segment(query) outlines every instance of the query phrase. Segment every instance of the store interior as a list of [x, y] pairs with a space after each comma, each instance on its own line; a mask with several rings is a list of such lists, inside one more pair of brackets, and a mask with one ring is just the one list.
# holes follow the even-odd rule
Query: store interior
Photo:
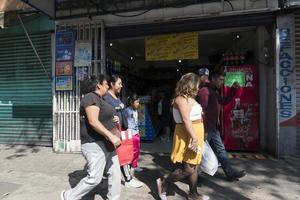
[[[147, 96], [151, 100], [148, 103], [149, 110], [151, 119], [155, 130], [157, 120], [155, 116], [156, 109], [155, 107], [160, 93], [164, 93], [171, 100], [176, 83], [182, 75], [188, 72], [197, 72], [198, 68], [205, 67], [212, 71], [222, 72], [224, 65], [241, 65], [254, 64], [258, 66], [259, 70], [259, 110], [260, 115], [259, 124], [259, 129], [261, 150], [266, 151], [272, 151], [275, 147], [275, 139], [272, 133], [274, 127], [272, 128], [275, 122], [275, 116], [271, 118], [264, 113], [273, 111], [274, 105], [274, 98], [271, 94], [268, 98], [265, 98], [266, 91], [275, 91], [275, 81], [274, 76], [275, 72], [274, 61], [274, 46], [272, 39], [274, 35], [273, 27], [240, 27], [238, 28], [232, 28], [202, 31], [198, 32], [198, 46], [199, 58], [194, 60], [151, 61], [146, 61], [145, 54], [145, 37], [123, 38], [106, 41], [107, 49], [106, 72], [109, 74], [122, 74], [124, 85], [122, 95], [122, 99], [126, 102], [126, 97], [132, 93], [136, 93], [141, 96]], [[150, 140], [158, 138], [159, 133], [155, 132], [155, 137]], [[267, 120], [271, 123], [268, 125], [264, 125]], [[268, 144], [270, 140], [274, 143]]]
[[173, 88], [175, 83], [182, 74], [189, 72], [196, 72], [199, 67], [206, 67], [212, 70], [216, 70], [222, 66], [223, 62], [223, 54], [227, 53], [236, 55], [237, 54], [245, 53], [247, 56], [246, 61], [252, 64], [254, 59], [253, 57], [254, 53], [256, 36], [255, 31], [255, 27], [248, 27], [246, 28], [240, 28], [224, 29], [208, 31], [203, 31], [199, 32], [198, 44], [199, 52], [199, 59], [195, 60], [184, 60], [162, 61], [145, 61], [145, 37], [133, 38], [129, 38], [107, 41], [107, 46], [106, 50], [109, 59], [118, 62], [120, 66], [115, 68], [112, 66], [108, 73], [120, 72], [123, 76], [128, 77], [128, 92], [136, 92], [142, 95], [148, 94], [157, 87], [164, 91], [163, 87], [167, 87], [165, 90]]

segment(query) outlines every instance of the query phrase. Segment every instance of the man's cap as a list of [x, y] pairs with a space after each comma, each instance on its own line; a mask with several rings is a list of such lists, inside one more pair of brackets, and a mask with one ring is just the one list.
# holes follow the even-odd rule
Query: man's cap
[[198, 73], [200, 76], [205, 75], [209, 76], [209, 70], [206, 68], [200, 68], [199, 70], [198, 68]]

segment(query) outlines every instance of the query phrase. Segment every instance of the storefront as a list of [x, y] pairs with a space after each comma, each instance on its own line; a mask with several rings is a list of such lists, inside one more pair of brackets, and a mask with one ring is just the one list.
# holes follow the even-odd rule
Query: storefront
[[[56, 30], [71, 29], [76, 32], [77, 41], [89, 40], [92, 50], [92, 60], [87, 73], [100, 72], [109, 74], [118, 73], [124, 76], [124, 83], [123, 98], [134, 91], [143, 97], [148, 105], [153, 103], [152, 107], [147, 107], [146, 112], [151, 125], [151, 137], [145, 133], [144, 138], [152, 141], [157, 133], [153, 133], [156, 127], [157, 120], [153, 119], [156, 109], [154, 105], [157, 99], [157, 94], [161, 92], [166, 93], [171, 97], [177, 80], [184, 72], [196, 72], [199, 67], [207, 67], [211, 70], [224, 71], [224, 66], [234, 65], [242, 68], [248, 66], [254, 66], [258, 71], [256, 79], [259, 84], [255, 89], [257, 93], [256, 112], [256, 123], [253, 132], [256, 144], [253, 148], [240, 147], [228, 148], [232, 150], [263, 151], [276, 155], [277, 145], [276, 126], [276, 82], [275, 53], [276, 17], [275, 12], [264, 12], [260, 13], [206, 18], [195, 18], [187, 20], [169, 20], [165, 22], [149, 23], [132, 23], [125, 25], [110, 23], [104, 28], [104, 22], [100, 15], [93, 20], [58, 20]], [[75, 91], [56, 91], [54, 102], [54, 138], [56, 151], [80, 151], [79, 128], [66, 128], [73, 124], [78, 127], [78, 122], [76, 118], [76, 113], [79, 100], [79, 94], [76, 88], [78, 78], [75, 78]], [[158, 36], [171, 34], [185, 34], [188, 33], [196, 34], [198, 54], [196, 59], [174, 58], [170, 60], [145, 60], [145, 40], [150, 36]], [[78, 67], [74, 67], [74, 74], [78, 74]], [[251, 136], [242, 140], [251, 140]], [[244, 54], [244, 61], [240, 56]], [[98, 23], [98, 27], [93, 25]], [[62, 105], [70, 105], [65, 107]]]
[[[112, 27], [107, 27], [106, 32], [107, 36], [106, 47], [107, 56], [121, 64], [121, 68], [120, 73], [127, 79], [128, 85], [126, 93], [136, 92], [141, 95], [149, 96], [153, 104], [150, 115], [152, 116], [154, 127], [157, 122], [155, 115], [155, 103], [157, 100], [158, 93], [162, 92], [171, 98], [176, 82], [182, 74], [189, 72], [196, 72], [201, 67], [206, 67], [213, 71], [220, 71], [224, 72], [224, 65], [229, 69], [236, 68], [242, 71], [246, 68], [254, 67], [257, 71], [256, 77], [258, 85], [255, 89], [257, 92], [257, 99], [255, 103], [257, 115], [252, 125], [252, 136], [243, 137], [241, 141], [235, 141], [231, 138], [225, 140], [225, 144], [229, 150], [251, 151], [262, 151], [276, 154], [276, 111], [275, 52], [275, 26], [276, 18], [274, 13], [265, 13], [265, 14], [234, 17], [211, 18], [207, 20], [191, 20], [160, 23]], [[163, 37], [174, 37], [174, 33], [181, 34], [193, 33], [197, 35], [197, 49], [199, 57], [195, 59], [185, 59], [181, 57], [171, 60], [166, 59], [147, 61], [147, 48], [145, 44], [148, 38]], [[254, 137], [256, 141], [251, 146], [233, 145], [232, 143], [252, 144], [244, 140], [252, 141]], [[243, 102], [245, 115], [246, 114], [248, 105]], [[223, 118], [229, 118], [231, 113], [227, 113]], [[234, 106], [235, 105], [231, 105], [231, 110]], [[267, 93], [271, 95], [264, 95]]]
[[[287, 151], [282, 147], [287, 145], [289, 140], [283, 141], [285, 132], [282, 128], [287, 120], [294, 117], [293, 113], [284, 120], [280, 114], [287, 112], [281, 110], [287, 108], [281, 97], [280, 88], [286, 89], [284, 76], [280, 80], [280, 50], [278, 50], [280, 43], [280, 36], [279, 29], [281, 21], [278, 14], [279, 6], [277, 1], [261, 0], [249, 4], [245, 1], [236, 1], [229, 4], [225, 1], [219, 2], [214, 1], [197, 4], [187, 4], [176, 7], [161, 5], [154, 6], [145, 11], [137, 4], [127, 2], [116, 7], [107, 7], [100, 10], [77, 4], [68, 6], [66, 2], [57, 0], [55, 6], [56, 10], [44, 9], [39, 4], [35, 6], [56, 19], [56, 33], [62, 30], [73, 30], [75, 34], [75, 43], [87, 40], [91, 50], [92, 57], [88, 66], [78, 66], [73, 68], [74, 87], [69, 91], [59, 91], [54, 89], [53, 95], [54, 149], [63, 152], [76, 151], [80, 150], [80, 144], [78, 128], [78, 105], [80, 97], [78, 89], [78, 73], [82, 74], [113, 73], [120, 73], [124, 76], [125, 87], [123, 93], [124, 97], [132, 92], [137, 92], [151, 102], [155, 100], [155, 87], [161, 89], [160, 85], [169, 86], [164, 89], [170, 91], [182, 73], [192, 71], [196, 72], [197, 68], [205, 66], [213, 70], [217, 67], [224, 70], [224, 66], [233, 65], [237, 67], [254, 66], [257, 70], [257, 96], [256, 109], [257, 113], [256, 122], [258, 129], [256, 139], [258, 144], [255, 149], [270, 153], [276, 156], [293, 155], [292, 151]], [[199, 57], [194, 59], [179, 59], [150, 61], [145, 58], [145, 41], [149, 36], [153, 37], [174, 34], [184, 34], [191, 33], [197, 34]], [[251, 112], [252, 106], [245, 107], [244, 114]], [[55, 89], [57, 85], [56, 77], [52, 85]], [[248, 74], [246, 76], [250, 81], [253, 77]], [[58, 65], [53, 64], [53, 72]], [[287, 79], [293, 81], [293, 76]], [[55, 72], [54, 77], [60, 76]], [[243, 140], [252, 140], [250, 137]], [[56, 43], [52, 45], [57, 49]], [[296, 105], [296, 99], [292, 105]], [[294, 132], [288, 129], [289, 133]], [[243, 148], [238, 150], [248, 150]]]

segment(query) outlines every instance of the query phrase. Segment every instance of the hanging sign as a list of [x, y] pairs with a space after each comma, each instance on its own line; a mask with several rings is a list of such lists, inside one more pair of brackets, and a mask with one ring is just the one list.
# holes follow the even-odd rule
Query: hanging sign
[[190, 59], [198, 59], [199, 55], [198, 54], [198, 32], [190, 32], [188, 33], [182, 33], [165, 35], [155, 36], [150, 36], [145, 38], [145, 53], [146, 61], [156, 61], [167, 60]]
[[92, 58], [92, 49], [91, 42], [89, 41], [76, 41], [75, 48], [75, 57], [74, 66], [76, 67], [91, 66]]

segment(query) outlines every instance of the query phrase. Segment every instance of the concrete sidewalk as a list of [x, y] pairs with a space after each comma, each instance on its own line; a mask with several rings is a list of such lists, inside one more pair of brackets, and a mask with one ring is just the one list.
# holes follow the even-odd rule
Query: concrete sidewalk
[[[81, 154], [59, 154], [53, 153], [51, 148], [20, 146], [0, 145], [0, 200], [59, 200], [61, 190], [72, 187], [78, 183], [81, 178], [87, 173], [83, 170], [85, 161]], [[246, 169], [248, 173], [246, 177], [237, 182], [230, 183], [225, 180], [221, 168], [213, 178], [203, 174], [200, 175], [198, 191], [210, 196], [212, 200], [224, 200], [228, 199], [237, 200], [284, 200], [293, 200], [300, 199], [300, 159], [294, 159], [290, 158], [285, 160], [255, 160], [231, 159], [233, 166], [238, 169]], [[155, 179], [163, 173], [167, 173], [172, 169], [168, 154], [164, 153], [157, 153], [152, 150], [154, 149], [162, 152], [170, 150], [170, 144], [161, 144], [143, 143], [140, 164], [144, 171], [136, 175], [138, 179], [145, 183], [144, 188], [134, 189], [130, 189], [123, 187], [122, 194], [122, 200], [149, 200], [158, 199], [156, 192]], [[167, 199], [174, 200], [179, 200], [184, 199], [185, 192], [189, 190], [186, 183], [179, 182], [171, 187], [171, 192]], [[83, 199], [85, 200], [101, 200], [106, 191], [106, 182], [104, 181], [90, 194]]]

